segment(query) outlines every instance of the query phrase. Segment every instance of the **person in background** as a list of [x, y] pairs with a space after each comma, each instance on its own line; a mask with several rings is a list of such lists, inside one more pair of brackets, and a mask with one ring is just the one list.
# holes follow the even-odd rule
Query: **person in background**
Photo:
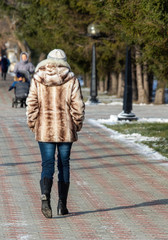
[[71, 149], [73, 142], [77, 141], [77, 133], [81, 130], [84, 118], [84, 103], [79, 82], [70, 68], [64, 51], [60, 49], [54, 49], [48, 54], [47, 58], [38, 64], [32, 79], [30, 90], [26, 103], [27, 103], [27, 122], [29, 127], [35, 134], [35, 138], [38, 142], [41, 154], [42, 162], [42, 168], [40, 184], [41, 190], [41, 198], [42, 204], [41, 208], [43, 215], [47, 218], [52, 218], [52, 211], [50, 203], [50, 195], [53, 182], [53, 177], [55, 170], [55, 158], [56, 146], [57, 149], [58, 184], [58, 196], [57, 215], [64, 215], [69, 213], [67, 206], [67, 199], [70, 182], [70, 164], [69, 162]]
[[17, 78], [9, 88], [8, 91], [12, 91], [10, 90], [14, 89], [15, 98], [13, 100], [13, 108], [15, 104], [20, 103], [20, 105], [22, 108], [24, 104], [26, 107], [26, 99], [28, 95], [30, 86], [30, 83], [25, 80], [25, 76], [21, 73], [18, 72], [17, 74]]
[[0, 73], [1, 71], [1, 62], [2, 58], [0, 54]]
[[25, 77], [22, 73], [18, 72], [16, 76], [15, 80], [9, 88], [8, 91], [11, 91], [14, 87], [15, 89], [15, 85], [16, 86], [18, 82], [25, 82], [25, 80], [26, 82]]
[[[30, 62], [29, 61], [29, 56], [27, 52], [22, 52], [20, 55], [20, 61], [16, 63], [15, 67], [14, 68], [14, 72], [16, 75], [18, 71], [19, 72], [21, 73], [21, 72], [25, 74], [26, 72], [31, 75], [33, 74], [35, 69], [34, 65]], [[30, 77], [26, 77], [29, 78], [30, 81]], [[28, 79], [27, 80], [28, 82]]]
[[8, 66], [9, 68], [10, 63], [9, 59], [5, 56], [7, 55], [3, 55], [2, 59], [1, 60], [1, 75], [3, 80], [6, 80], [6, 75], [8, 71]]

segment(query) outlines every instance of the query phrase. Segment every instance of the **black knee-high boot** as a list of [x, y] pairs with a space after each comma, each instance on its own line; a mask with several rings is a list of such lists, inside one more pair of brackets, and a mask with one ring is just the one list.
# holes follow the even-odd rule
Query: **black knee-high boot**
[[48, 178], [44, 178], [40, 180], [41, 194], [42, 194], [41, 197], [42, 204], [41, 206], [41, 210], [43, 214], [46, 218], [52, 218], [52, 211], [50, 203], [50, 195], [53, 182], [53, 180]]
[[62, 182], [58, 182], [58, 193], [59, 197], [57, 209], [57, 215], [65, 215], [69, 213], [67, 207], [67, 199], [69, 188], [70, 183], [68, 182], [69, 183]]

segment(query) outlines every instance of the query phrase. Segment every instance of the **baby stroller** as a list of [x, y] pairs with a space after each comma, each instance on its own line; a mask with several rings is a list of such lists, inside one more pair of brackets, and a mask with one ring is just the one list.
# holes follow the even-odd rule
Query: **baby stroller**
[[18, 72], [16, 76], [12, 85], [10, 86], [9, 91], [10, 91], [14, 88], [15, 97], [12, 100], [12, 107], [18, 108], [17, 107], [19, 104], [20, 106], [21, 107], [26, 107], [26, 99], [28, 95], [30, 86], [30, 82], [26, 81], [26, 79], [23, 73]]

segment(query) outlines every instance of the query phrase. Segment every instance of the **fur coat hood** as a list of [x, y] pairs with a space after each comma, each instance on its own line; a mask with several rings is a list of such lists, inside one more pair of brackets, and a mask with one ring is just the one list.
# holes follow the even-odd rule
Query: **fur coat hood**
[[65, 83], [75, 76], [74, 75], [73, 71], [72, 73], [69, 64], [65, 61], [61, 60], [49, 59], [45, 59], [37, 65], [34, 76], [34, 79], [39, 82], [46, 86], [56, 86], [61, 85]]
[[84, 118], [84, 108], [85, 108], [79, 82], [71, 70], [69, 65], [66, 61], [60, 60], [49, 59], [45, 59], [37, 65], [32, 81], [28, 97], [26, 102], [27, 104], [27, 123], [29, 127], [35, 134], [35, 140], [43, 142], [73, 142], [77, 140], [77, 132], [81, 130]]

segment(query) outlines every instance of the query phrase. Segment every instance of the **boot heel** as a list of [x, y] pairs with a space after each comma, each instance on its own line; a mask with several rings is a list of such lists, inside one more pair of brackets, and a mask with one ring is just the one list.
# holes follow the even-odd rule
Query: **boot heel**
[[58, 201], [57, 211], [57, 215], [64, 215], [69, 214], [69, 212], [66, 206], [65, 207], [61, 200]]
[[62, 215], [62, 212], [60, 206], [58, 204], [57, 209], [57, 215]]
[[62, 203], [59, 199], [57, 209], [57, 215], [63, 215], [62, 212], [62, 207], [63, 209]]

